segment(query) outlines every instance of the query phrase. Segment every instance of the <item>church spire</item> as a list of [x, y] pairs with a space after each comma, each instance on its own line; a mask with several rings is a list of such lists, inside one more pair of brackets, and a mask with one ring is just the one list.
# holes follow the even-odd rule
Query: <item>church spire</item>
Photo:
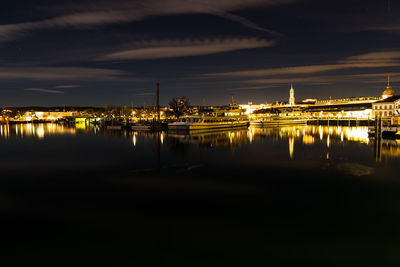
[[290, 106], [294, 106], [295, 105], [295, 101], [294, 92], [293, 83], [291, 83], [290, 95], [289, 100], [289, 104]]

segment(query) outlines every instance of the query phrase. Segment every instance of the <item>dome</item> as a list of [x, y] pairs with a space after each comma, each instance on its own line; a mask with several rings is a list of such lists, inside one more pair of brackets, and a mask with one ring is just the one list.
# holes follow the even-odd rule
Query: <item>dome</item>
[[391, 86], [388, 85], [384, 91], [382, 95], [383, 98], [386, 98], [394, 96], [395, 92], [394, 94], [394, 91]]
[[388, 82], [387, 86], [382, 95], [382, 98], [385, 99], [391, 97], [395, 95], [395, 93], [391, 86], [390, 85], [390, 75], [388, 75]]

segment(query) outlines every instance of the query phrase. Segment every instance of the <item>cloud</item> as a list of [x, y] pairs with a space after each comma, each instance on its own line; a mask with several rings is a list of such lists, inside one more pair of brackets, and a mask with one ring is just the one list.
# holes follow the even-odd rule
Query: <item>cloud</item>
[[246, 27], [267, 32], [274, 33], [275, 32], [260, 26], [242, 17], [229, 13], [242, 9], [287, 4], [299, 1], [300, 0], [198, 0], [194, 1], [186, 0], [143, 0], [141, 1], [123, 1], [103, 2], [99, 1], [95, 6], [88, 5], [82, 8], [78, 11], [72, 11], [66, 14], [49, 19], [38, 21], [4, 25], [0, 25], [0, 40], [4, 42], [19, 38], [35, 30], [58, 28], [85, 28], [113, 24], [145, 20], [152, 17], [187, 14], [210, 14], [218, 16], [237, 22]]
[[59, 85], [57, 86], [53, 87], [55, 88], [60, 89], [64, 89], [77, 88], [81, 86], [78, 85]]
[[28, 88], [24, 90], [29, 91], [33, 91], [45, 93], [60, 94], [64, 94], [64, 91], [58, 90], [47, 89], [39, 88]]
[[193, 56], [207, 55], [240, 50], [274, 46], [277, 42], [251, 38], [236, 38], [238, 39], [226, 38], [228, 39], [205, 40], [167, 41], [154, 41], [136, 46], [143, 46], [141, 47], [135, 48], [112, 53], [99, 58], [100, 61], [117, 60], [134, 60], [170, 58]]
[[[388, 73], [384, 72], [385, 73], [373, 73], [363, 74], [349, 75], [352, 79], [356, 79], [363, 83], [372, 84], [382, 84], [382, 86], [383, 86], [387, 83]], [[394, 73], [390, 73], [390, 82], [392, 83], [396, 83], [400, 82], [400, 73], [398, 72], [392, 72]]]
[[295, 77], [285, 78], [287, 77], [279, 78], [270, 78], [260, 79], [246, 80], [242, 82], [253, 84], [273, 85], [280, 84], [287, 84], [289, 87], [289, 82], [296, 83], [305, 83], [311, 85], [322, 85], [333, 84], [340, 80], [340, 77], [336, 76], [316, 76], [312, 77]]
[[279, 75], [298, 75], [313, 74], [337, 70], [372, 68], [378, 68], [400, 66], [400, 51], [380, 51], [378, 52], [368, 53], [360, 55], [348, 57], [344, 59], [339, 60], [332, 64], [326, 64], [302, 66], [287, 67], [266, 69], [233, 71], [235, 72], [215, 73], [205, 74], [206, 76], [215, 77], [253, 77]]
[[[258, 90], [272, 88], [279, 87], [276, 85], [267, 85], [263, 86], [249, 86], [245, 87], [231, 88], [226, 91], [241, 91], [254, 90]], [[287, 84], [287, 81], [286, 82]]]
[[400, 25], [392, 25], [388, 26], [380, 26], [370, 27], [365, 30], [365, 31], [369, 31], [386, 32], [396, 33], [400, 32]]
[[134, 94], [131, 95], [135, 96], [152, 96], [156, 94], [153, 93], [138, 93]]
[[121, 79], [121, 77], [125, 77], [130, 74], [124, 71], [109, 69], [94, 68], [78, 67], [10, 67], [6, 68], [0, 68], [0, 80], [70, 80], [74, 81], [79, 80], [108, 80]]

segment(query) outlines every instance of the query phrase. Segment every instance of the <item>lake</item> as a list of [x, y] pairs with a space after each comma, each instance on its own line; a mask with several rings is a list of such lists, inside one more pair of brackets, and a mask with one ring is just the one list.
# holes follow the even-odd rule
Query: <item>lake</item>
[[40, 265], [59, 266], [87, 265], [92, 266], [252, 266], [260, 265], [277, 266], [398, 266], [400, 262], [400, 174], [400, 141], [384, 139], [378, 150], [374, 140], [369, 138], [366, 127], [303, 126], [276, 128], [248, 128], [196, 134], [107, 131], [96, 128], [72, 128], [55, 124], [0, 125], [0, 205], [3, 260], [10, 260], [11, 265], [25, 265], [40, 261]]

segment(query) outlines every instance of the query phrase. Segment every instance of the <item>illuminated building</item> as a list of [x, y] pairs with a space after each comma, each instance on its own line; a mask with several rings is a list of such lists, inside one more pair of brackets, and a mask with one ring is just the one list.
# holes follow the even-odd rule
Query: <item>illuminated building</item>
[[295, 100], [294, 93], [293, 84], [291, 84], [290, 94], [289, 103], [290, 106], [294, 106], [295, 104]]
[[400, 96], [396, 96], [394, 91], [392, 87], [390, 85], [390, 74], [388, 77], [388, 82], [387, 86], [382, 95], [382, 100], [374, 103], [372, 104], [373, 116], [376, 117], [389, 117], [400, 114], [399, 110], [400, 108]]
[[41, 111], [29, 111], [19, 118], [23, 121], [28, 121], [26, 122], [38, 120], [41, 121], [54, 121], [68, 117], [72, 117], [76, 115], [76, 112], [61, 112], [45, 111], [47, 112]]
[[358, 103], [356, 104], [348, 104], [326, 105], [319, 105], [311, 106], [305, 109], [304, 112], [311, 117], [315, 118], [326, 119], [324, 118], [331, 119], [344, 119], [349, 118], [370, 119], [372, 116], [372, 103]]
[[388, 75], [388, 82], [387, 86], [382, 95], [382, 99], [384, 100], [388, 98], [393, 97], [395, 95], [394, 91], [390, 85], [390, 75]]
[[330, 105], [349, 104], [356, 104], [373, 103], [380, 100], [380, 97], [352, 97], [348, 98], [336, 99], [331, 99], [317, 100], [315, 104], [316, 105]]
[[253, 112], [259, 110], [269, 108], [271, 107], [271, 104], [254, 104], [251, 102], [247, 103], [249, 104], [245, 104], [239, 105], [241, 109], [245, 110], [245, 114], [248, 115], [253, 114]]
[[383, 100], [372, 104], [373, 110], [373, 116], [376, 117], [389, 117], [395, 115], [399, 115], [400, 113], [399, 111], [400, 107], [400, 96], [392, 96]]

